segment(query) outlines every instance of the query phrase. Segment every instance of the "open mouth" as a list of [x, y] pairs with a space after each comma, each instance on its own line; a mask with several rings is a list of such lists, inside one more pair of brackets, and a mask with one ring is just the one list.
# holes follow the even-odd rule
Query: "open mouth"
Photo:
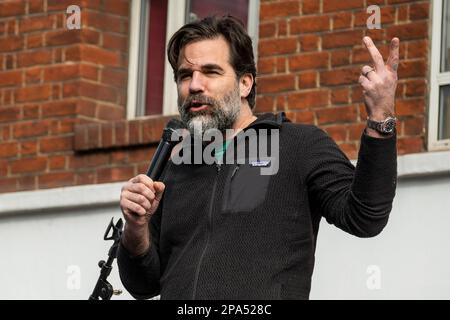
[[207, 109], [209, 106], [209, 104], [195, 101], [193, 101], [193, 102], [189, 104], [187, 109], [190, 111], [195, 112]]

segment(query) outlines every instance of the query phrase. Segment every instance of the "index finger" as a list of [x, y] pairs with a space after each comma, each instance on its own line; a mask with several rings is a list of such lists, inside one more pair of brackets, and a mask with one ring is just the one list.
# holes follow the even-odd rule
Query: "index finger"
[[394, 71], [397, 71], [399, 62], [399, 39], [396, 37], [395, 37], [391, 40], [390, 49], [390, 53], [387, 61], [387, 65]]
[[374, 64], [376, 70], [381, 70], [385, 67], [383, 58], [370, 37], [366, 36], [363, 39], [363, 41], [370, 54]]
[[155, 189], [153, 185], [154, 184], [153, 180], [146, 175], [142, 174], [139, 174], [139, 175], [131, 179], [131, 182], [136, 183], [142, 183], [146, 186], [153, 192], [155, 192]]

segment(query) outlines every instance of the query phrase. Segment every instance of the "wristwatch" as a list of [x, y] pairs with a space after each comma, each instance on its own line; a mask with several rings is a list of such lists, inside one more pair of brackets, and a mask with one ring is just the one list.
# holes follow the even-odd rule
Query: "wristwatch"
[[396, 126], [396, 120], [398, 120], [394, 117], [389, 117], [384, 120], [379, 122], [367, 118], [367, 127], [375, 130], [379, 133], [383, 135], [388, 135], [394, 132], [394, 130]]

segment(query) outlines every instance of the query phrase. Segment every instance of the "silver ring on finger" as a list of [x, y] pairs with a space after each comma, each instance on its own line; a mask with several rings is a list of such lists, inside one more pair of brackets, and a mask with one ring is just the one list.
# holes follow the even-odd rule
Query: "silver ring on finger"
[[375, 71], [372, 67], [371, 70], [368, 71], [362, 74], [366, 77], [368, 77], [368, 74], [373, 71]]

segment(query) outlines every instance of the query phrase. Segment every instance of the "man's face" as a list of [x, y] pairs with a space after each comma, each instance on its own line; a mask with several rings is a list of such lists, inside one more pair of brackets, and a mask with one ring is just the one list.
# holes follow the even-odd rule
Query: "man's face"
[[202, 40], [187, 44], [181, 51], [178, 63], [178, 71], [176, 76], [178, 93], [178, 107], [182, 121], [186, 124], [187, 128], [193, 133], [195, 128], [201, 127], [203, 132], [208, 129], [215, 128], [222, 131], [228, 128], [231, 128], [238, 116], [241, 108], [241, 99], [238, 80], [235, 72], [229, 61], [230, 52], [228, 43], [221, 37], [213, 39]]

